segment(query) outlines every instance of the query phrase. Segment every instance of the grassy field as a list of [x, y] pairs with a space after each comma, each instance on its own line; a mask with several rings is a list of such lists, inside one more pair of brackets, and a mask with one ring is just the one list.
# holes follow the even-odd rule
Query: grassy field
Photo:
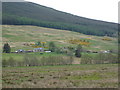
[[24, 53], [4, 53], [2, 54], [3, 58], [2, 56], [3, 59], [7, 60], [11, 57], [18, 61], [22, 61], [24, 57], [24, 56], [29, 55], [30, 55], [34, 56], [38, 58], [52, 56], [67, 56], [63, 54], [59, 54], [52, 52], [54, 53], [46, 53], [40, 54], [38, 51], [37, 53], [33, 52], [31, 53], [26, 53], [28, 54]]
[[116, 51], [117, 47], [117, 38], [108, 37], [112, 40], [111, 41], [107, 41], [101, 40], [105, 37], [94, 36], [90, 35], [85, 35], [80, 33], [69, 31], [63, 30], [59, 30], [47, 28], [40, 27], [34, 26], [23, 26], [7, 25], [3, 25], [3, 29], [2, 33], [3, 43], [7, 42], [10, 43], [11, 47], [12, 47], [12, 51], [14, 51], [22, 48], [23, 49], [27, 50], [32, 49], [34, 48], [29, 46], [25, 46], [22, 44], [27, 43], [31, 43], [39, 41], [43, 41], [47, 42], [46, 46], [50, 41], [56, 42], [54, 43], [59, 47], [69, 46], [73, 46], [77, 47], [75, 46], [77, 45], [68, 43], [68, 40], [75, 39], [83, 39], [87, 40], [91, 43], [89, 47], [82, 47], [89, 50], [97, 50], [95, 51], [104, 50], [108, 50], [115, 49]]
[[3, 82], [3, 88], [117, 88], [118, 86], [118, 65], [116, 64], [98, 64], [96, 65], [71, 65], [53, 66], [49, 66], [31, 67], [9, 67], [3, 68], [3, 79], [2, 84]]

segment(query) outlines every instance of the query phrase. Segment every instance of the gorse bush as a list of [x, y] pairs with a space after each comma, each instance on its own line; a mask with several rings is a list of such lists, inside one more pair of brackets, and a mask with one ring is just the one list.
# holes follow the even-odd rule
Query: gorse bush
[[66, 41], [72, 44], [78, 44], [86, 46], [89, 46], [91, 43], [87, 40], [74, 39], [73, 39]]

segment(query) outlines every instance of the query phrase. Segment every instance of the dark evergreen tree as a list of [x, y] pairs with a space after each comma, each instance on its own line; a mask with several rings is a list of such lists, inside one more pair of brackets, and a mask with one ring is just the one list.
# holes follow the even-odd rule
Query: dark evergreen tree
[[5, 43], [3, 47], [3, 53], [10, 53], [11, 51], [10, 45], [7, 43]]
[[82, 47], [80, 44], [76, 47], [78, 48], [75, 50], [75, 56], [80, 58], [81, 57]]

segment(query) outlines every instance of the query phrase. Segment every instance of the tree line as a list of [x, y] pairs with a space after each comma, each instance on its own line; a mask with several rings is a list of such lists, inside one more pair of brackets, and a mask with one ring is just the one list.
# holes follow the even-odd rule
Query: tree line
[[14, 25], [31, 25], [44, 27], [57, 29], [66, 30], [73, 31], [89, 35], [105, 36], [105, 35], [109, 36], [113, 36], [115, 32], [114, 30], [107, 29], [103, 27], [104, 28], [100, 27], [96, 26], [96, 27], [91, 25], [87, 25], [75, 24], [70, 23], [56, 22], [45, 21], [33, 19], [26, 17], [19, 16], [7, 14], [3, 14], [2, 22], [3, 24]]

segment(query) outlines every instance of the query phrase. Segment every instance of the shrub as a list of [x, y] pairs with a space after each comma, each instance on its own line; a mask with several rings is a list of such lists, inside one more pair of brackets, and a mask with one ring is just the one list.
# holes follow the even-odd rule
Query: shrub
[[81, 57], [82, 47], [80, 44], [77, 46], [77, 48], [75, 52], [75, 56], [77, 57]]
[[12, 66], [10, 67], [15, 66], [16, 66], [16, 62], [13, 57], [10, 57], [7, 62], [7, 66]]
[[17, 66], [24, 66], [24, 62], [22, 61], [17, 61]]
[[56, 46], [54, 43], [55, 42], [50, 42], [49, 45], [49, 50], [53, 52], [55, 52]]
[[108, 41], [112, 41], [110, 38], [106, 37], [101, 40]]
[[59, 54], [60, 53], [62, 53], [62, 50], [60, 48], [56, 48], [55, 52]]
[[2, 66], [5, 67], [7, 66], [7, 62], [6, 59], [3, 59], [2, 62]]
[[79, 63], [84, 64], [98, 64], [111, 63], [118, 63], [118, 55], [117, 54], [105, 53], [107, 54], [103, 53], [98, 53], [100, 54], [95, 54], [97, 55], [93, 56], [89, 54], [83, 55], [81, 58], [81, 62]]
[[92, 60], [93, 60], [92, 56], [91, 56], [88, 54], [84, 55], [81, 57], [81, 62], [79, 63], [84, 64], [92, 64]]
[[91, 43], [87, 40], [82, 40], [76, 39], [72, 39], [67, 41], [72, 44], [81, 44], [79, 45], [89, 46], [90, 44]]
[[23, 61], [25, 66], [38, 66], [39, 62], [38, 64], [38, 60], [35, 56], [27, 55], [27, 53], [24, 57], [24, 61]]
[[41, 64], [39, 65], [63, 65], [72, 64], [73, 60], [73, 59], [74, 58], [70, 57], [65, 56], [67, 57], [61, 56], [51, 56], [47, 57], [42, 57], [40, 62]]

